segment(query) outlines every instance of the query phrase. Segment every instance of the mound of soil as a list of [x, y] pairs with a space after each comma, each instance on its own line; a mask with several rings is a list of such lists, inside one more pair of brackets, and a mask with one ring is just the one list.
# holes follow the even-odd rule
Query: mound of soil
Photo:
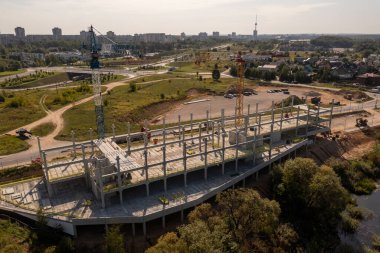
[[[302, 99], [297, 96], [289, 96], [289, 97], [283, 100], [284, 104], [284, 108], [285, 107], [291, 106], [292, 101], [292, 97], [294, 97], [293, 105], [298, 105], [303, 104], [303, 103]], [[280, 107], [282, 106], [282, 102], [275, 103], [276, 107]]]
[[305, 96], [314, 97], [318, 97], [322, 95], [321, 93], [314, 91], [311, 91], [303, 93]]
[[335, 94], [344, 96], [347, 95], [352, 95], [353, 100], [362, 100], [366, 101], [371, 99], [365, 92], [357, 90], [352, 91], [346, 90], [340, 90], [333, 93]]

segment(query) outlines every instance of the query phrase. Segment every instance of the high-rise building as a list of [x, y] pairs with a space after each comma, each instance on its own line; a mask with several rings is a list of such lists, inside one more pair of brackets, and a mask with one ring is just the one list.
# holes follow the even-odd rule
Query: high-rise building
[[236, 32], [232, 32], [231, 36], [234, 37], [236, 37]]
[[258, 39], [258, 35], [257, 26], [258, 25], [257, 20], [257, 16], [256, 14], [255, 28], [253, 34], [253, 40], [257, 40]]
[[61, 28], [55, 27], [52, 29], [52, 32], [54, 37], [58, 37], [62, 36], [62, 32]]
[[106, 33], [107, 37], [112, 38], [114, 38], [116, 36], [114, 32], [113, 31], [109, 31]]
[[214, 31], [213, 33], [213, 37], [219, 37], [220, 34], [218, 33], [220, 32]]
[[21, 27], [16, 27], [15, 30], [15, 34], [17, 38], [25, 38], [25, 29]]

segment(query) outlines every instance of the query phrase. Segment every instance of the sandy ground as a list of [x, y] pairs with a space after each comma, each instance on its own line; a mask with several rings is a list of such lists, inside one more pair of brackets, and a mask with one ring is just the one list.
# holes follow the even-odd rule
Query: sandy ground
[[[235, 111], [236, 98], [230, 99], [220, 96], [203, 96], [201, 99], [210, 100], [192, 104], [185, 104], [183, 103], [169, 111], [165, 115], [161, 115], [160, 118], [165, 117], [167, 123], [173, 123], [178, 122], [178, 115], [181, 115], [181, 121], [190, 121], [190, 114], [193, 113], [193, 120], [206, 119], [207, 111], [211, 112], [211, 117], [220, 117], [222, 109], [225, 109], [225, 115], [227, 116], [234, 115]], [[244, 111], [248, 112], [248, 105], [250, 105], [250, 112], [254, 112], [256, 109], [256, 103], [259, 103], [259, 111], [267, 110], [271, 108], [272, 101], [277, 102], [287, 98], [291, 95], [295, 95], [299, 97], [305, 97], [305, 93], [312, 91], [319, 92], [322, 96], [322, 103], [326, 104], [330, 103], [332, 99], [339, 101], [343, 104], [350, 104], [351, 101], [344, 99], [343, 96], [333, 94], [331, 92], [318, 89], [308, 88], [289, 87], [290, 95], [288, 95], [281, 93], [267, 93], [267, 90], [280, 89], [277, 87], [261, 86], [254, 87], [258, 94], [259, 95], [244, 96]], [[201, 100], [199, 98], [195, 98], [190, 101]], [[162, 124], [159, 120], [156, 124]]]

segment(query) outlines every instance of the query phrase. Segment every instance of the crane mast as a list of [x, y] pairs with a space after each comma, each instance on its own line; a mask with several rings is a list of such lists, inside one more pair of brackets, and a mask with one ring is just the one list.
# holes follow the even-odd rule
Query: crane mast
[[89, 30], [89, 34], [91, 47], [91, 57], [90, 66], [92, 70], [92, 81], [94, 96], [96, 118], [97, 134], [99, 139], [104, 139], [105, 135], [104, 116], [102, 97], [101, 90], [101, 82], [99, 68], [100, 70], [99, 57], [99, 50], [97, 41], [93, 26], [91, 26]]

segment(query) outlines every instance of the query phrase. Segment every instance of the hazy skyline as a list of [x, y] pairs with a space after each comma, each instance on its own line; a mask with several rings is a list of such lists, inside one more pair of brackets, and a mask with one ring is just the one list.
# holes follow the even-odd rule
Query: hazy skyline
[[147, 0], [131, 1], [115, 0], [111, 1], [97, 0], [0, 0], [1, 13], [0, 18], [0, 33], [14, 33], [14, 28], [18, 26], [24, 27], [27, 34], [51, 34], [51, 29], [57, 26], [61, 28], [64, 34], [78, 34], [82, 30], [86, 30], [91, 23], [99, 30], [104, 33], [111, 30], [118, 34], [132, 34], [137, 33], [160, 32], [171, 34], [179, 34], [183, 31], [187, 34], [197, 34], [201, 32], [211, 33], [218, 30], [221, 34], [227, 34], [234, 31], [240, 34], [252, 34], [254, 26], [256, 12], [259, 17], [258, 28], [259, 34], [329, 33], [359, 33], [380, 34], [380, 19], [377, 12], [380, 8], [380, 0], [303, 0], [193, 0]]

